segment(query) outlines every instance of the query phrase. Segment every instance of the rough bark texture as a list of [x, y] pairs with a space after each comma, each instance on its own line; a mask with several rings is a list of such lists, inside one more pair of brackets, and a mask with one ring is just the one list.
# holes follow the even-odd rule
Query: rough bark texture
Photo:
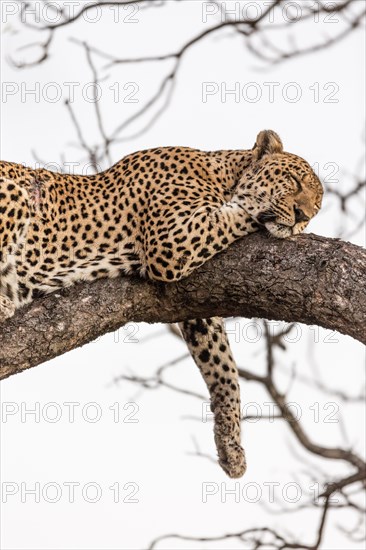
[[39, 364], [84, 344], [107, 332], [113, 331], [130, 321], [171, 323], [197, 317], [224, 316], [255, 317], [305, 323], [338, 331], [366, 343], [366, 252], [361, 248], [343, 241], [311, 235], [303, 235], [292, 239], [280, 240], [261, 234], [253, 234], [238, 242], [208, 262], [189, 277], [177, 283], [162, 284], [129, 277], [79, 284], [36, 301], [29, 306], [18, 311], [16, 315], [0, 326], [0, 379], [4, 378]]

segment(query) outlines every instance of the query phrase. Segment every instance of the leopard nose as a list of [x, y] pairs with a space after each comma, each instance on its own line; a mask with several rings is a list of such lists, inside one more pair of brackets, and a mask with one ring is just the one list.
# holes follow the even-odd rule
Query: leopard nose
[[294, 207], [295, 221], [295, 223], [297, 223], [305, 221], [309, 221], [310, 218], [300, 209], [296, 207]]

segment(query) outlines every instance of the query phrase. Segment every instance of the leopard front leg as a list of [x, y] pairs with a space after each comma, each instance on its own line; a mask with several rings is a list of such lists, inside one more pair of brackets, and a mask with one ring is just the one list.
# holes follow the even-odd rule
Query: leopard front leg
[[202, 375], [210, 392], [211, 404], [211, 409], [214, 414], [214, 429], [215, 441], [219, 459], [219, 463], [230, 478], [239, 478], [245, 473], [246, 467], [245, 454], [240, 441], [240, 391], [236, 364], [233, 358], [222, 318], [215, 317], [204, 320], [191, 320], [180, 323], [179, 325], [190, 352]]
[[189, 275], [215, 255], [229, 247], [234, 242], [242, 237], [258, 230], [259, 226], [248, 214], [236, 196], [232, 200], [219, 207], [209, 205], [200, 207], [190, 214], [170, 218], [164, 222], [159, 230], [159, 246], [155, 246], [156, 237], [153, 223], [149, 224], [146, 234], [146, 241], [145, 250], [146, 258], [145, 273], [148, 278], [168, 282], [177, 281]]

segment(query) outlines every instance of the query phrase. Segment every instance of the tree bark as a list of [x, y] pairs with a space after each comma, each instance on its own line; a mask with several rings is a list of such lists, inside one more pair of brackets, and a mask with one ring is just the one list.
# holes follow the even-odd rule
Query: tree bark
[[176, 283], [158, 283], [130, 277], [100, 280], [93, 283], [81, 283], [38, 300], [17, 312], [15, 316], [0, 326], [0, 380], [37, 365], [93, 340], [99, 336], [119, 328], [128, 322], [171, 323], [197, 317], [232, 316], [263, 318], [316, 325], [341, 332], [366, 344], [366, 252], [360, 247], [335, 239], [329, 239], [310, 234], [280, 241], [261, 232], [246, 237], [213, 258], [187, 278]]

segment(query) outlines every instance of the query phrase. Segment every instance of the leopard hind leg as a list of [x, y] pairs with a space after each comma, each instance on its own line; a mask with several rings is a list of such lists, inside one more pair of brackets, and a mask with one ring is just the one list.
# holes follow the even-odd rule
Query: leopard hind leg
[[18, 286], [18, 280], [16, 270], [16, 264], [15, 255], [24, 241], [29, 223], [30, 217], [28, 194], [25, 189], [8, 179], [0, 179], [0, 322], [4, 321], [8, 318], [13, 316], [15, 311], [19, 307]]
[[246, 467], [245, 454], [240, 441], [241, 424], [240, 419], [240, 391], [237, 367], [232, 355], [223, 319], [218, 317], [207, 319], [189, 320], [178, 324], [192, 356], [202, 375], [210, 393], [211, 409], [214, 415], [214, 436], [220, 465], [230, 478], [239, 478], [245, 473]]

